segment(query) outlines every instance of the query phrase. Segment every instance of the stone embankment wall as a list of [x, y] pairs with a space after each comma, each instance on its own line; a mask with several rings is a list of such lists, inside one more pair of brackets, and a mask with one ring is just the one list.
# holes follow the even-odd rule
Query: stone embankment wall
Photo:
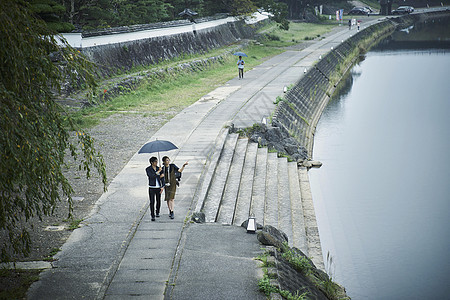
[[[121, 33], [127, 33], [145, 30], [159, 29], [164, 28], [180, 26], [191, 25], [191, 21], [184, 19], [186, 20], [177, 20], [147, 24], [140, 24], [127, 26], [113, 27], [108, 28], [91, 30], [83, 31], [82, 34], [83, 37], [90, 37], [108, 35], [116, 34]], [[229, 17], [227, 14], [215, 14], [217, 15], [198, 18], [195, 19], [195, 23], [199, 23], [222, 19]]]
[[390, 18], [375, 25], [370, 26], [351, 37], [332, 50], [324, 57], [315, 64], [286, 94], [283, 100], [279, 104], [273, 118], [273, 125], [279, 127], [287, 131], [302, 145], [306, 148], [308, 158], [311, 159], [313, 146], [315, 129], [322, 113], [335, 90], [339, 82], [361, 53], [363, 53], [383, 38], [390, 34], [399, 26], [407, 26], [415, 22], [430, 18], [439, 17], [446, 12], [435, 13], [420, 14], [394, 18]]
[[161, 61], [185, 55], [204, 52], [216, 48], [231, 44], [239, 40], [252, 37], [257, 27], [261, 26], [261, 22], [257, 24], [248, 25], [243, 21], [235, 21], [207, 29], [198, 30], [195, 34], [191, 32], [138, 40], [120, 43], [96, 46], [82, 49], [82, 52], [91, 60], [98, 64], [104, 75], [112, 74], [118, 71], [127, 71], [136, 66], [145, 66], [157, 63]]
[[322, 113], [341, 78], [358, 57], [360, 53], [366, 49], [361, 48], [362, 42], [393, 31], [395, 27], [394, 23], [390, 21], [386, 21], [367, 28], [343, 42], [337, 47], [331, 51], [309, 70], [300, 81], [297, 82], [286, 94], [283, 100], [279, 103], [273, 119], [277, 126], [281, 126], [285, 129], [306, 148], [309, 159], [312, 155], [313, 139], [316, 126]]

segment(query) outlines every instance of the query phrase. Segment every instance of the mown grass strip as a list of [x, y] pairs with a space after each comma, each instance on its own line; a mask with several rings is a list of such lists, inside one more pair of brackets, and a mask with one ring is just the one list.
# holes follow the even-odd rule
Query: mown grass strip
[[328, 32], [337, 25], [333, 24], [326, 23], [322, 24], [304, 23], [295, 23], [291, 22], [289, 26], [289, 30], [287, 31], [279, 29], [277, 26], [269, 25], [262, 29], [263, 35], [264, 40], [262, 41], [265, 45], [273, 47], [282, 47], [291, 46], [302, 42], [306, 40], [312, 40], [322, 36]]

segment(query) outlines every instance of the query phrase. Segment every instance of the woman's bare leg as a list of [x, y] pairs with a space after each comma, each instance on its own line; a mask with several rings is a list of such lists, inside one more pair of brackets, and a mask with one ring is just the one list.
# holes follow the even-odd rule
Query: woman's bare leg
[[174, 199], [171, 199], [167, 201], [168, 207], [170, 212], [173, 212], [174, 206]]

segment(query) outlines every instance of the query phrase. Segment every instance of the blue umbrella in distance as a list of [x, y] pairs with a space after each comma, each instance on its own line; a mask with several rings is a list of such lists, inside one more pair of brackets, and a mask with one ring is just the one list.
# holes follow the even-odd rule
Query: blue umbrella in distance
[[241, 52], [236, 52], [232, 55], [239, 56], [248, 57], [245, 53]]

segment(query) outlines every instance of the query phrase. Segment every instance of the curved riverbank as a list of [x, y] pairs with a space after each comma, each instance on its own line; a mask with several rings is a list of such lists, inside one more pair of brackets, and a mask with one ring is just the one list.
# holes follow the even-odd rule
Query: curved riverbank
[[[402, 29], [369, 51], [351, 70], [323, 113], [315, 132], [313, 157], [323, 162], [323, 169], [309, 171], [311, 187], [313, 193], [322, 247], [325, 254], [329, 251], [335, 259], [335, 279], [345, 286], [351, 297], [355, 299], [445, 299], [448, 294], [446, 283], [450, 269], [437, 267], [448, 260], [449, 241], [441, 238], [448, 235], [447, 221], [450, 216], [448, 197], [450, 193], [449, 187], [443, 183], [450, 179], [448, 151], [450, 146], [447, 140], [441, 137], [448, 135], [449, 120], [445, 112], [450, 111], [448, 78], [450, 67], [450, 44], [417, 43], [415, 37], [425, 37], [419, 23], [409, 27], [409, 33]], [[441, 163], [423, 168], [417, 158], [425, 155]], [[435, 22], [429, 22], [427, 33], [430, 40], [436, 31]]]
[[323, 57], [319, 57], [317, 63], [307, 71], [305, 75], [287, 92], [282, 101], [280, 101], [273, 118], [273, 124], [279, 125], [307, 149], [308, 160], [312, 158], [312, 152], [314, 141], [314, 135], [316, 127], [322, 113], [336, 89], [339, 83], [347, 72], [353, 65], [359, 56], [388, 36], [392, 34], [396, 29], [406, 27], [417, 22], [422, 22], [430, 19], [441, 18], [449, 15], [450, 11], [446, 10], [437, 12], [424, 13], [392, 18], [387, 18], [379, 23], [366, 28], [344, 41]]

